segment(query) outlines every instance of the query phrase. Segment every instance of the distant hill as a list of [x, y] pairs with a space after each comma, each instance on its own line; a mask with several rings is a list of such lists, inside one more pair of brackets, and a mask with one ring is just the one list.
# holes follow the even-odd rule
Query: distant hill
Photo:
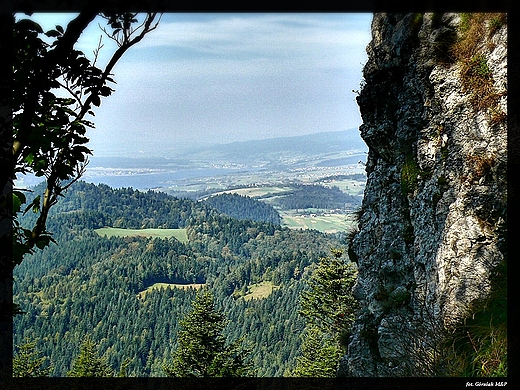
[[203, 202], [209, 206], [216, 209], [225, 214], [233, 218], [257, 221], [269, 222], [277, 225], [281, 225], [281, 218], [278, 212], [270, 204], [259, 201], [250, 197], [232, 193], [224, 193], [206, 198]]
[[[115, 188], [128, 187], [143, 189], [169, 187], [181, 181], [186, 185], [186, 180], [206, 179], [226, 175], [230, 177], [246, 172], [258, 173], [275, 171], [280, 172], [291, 172], [295, 169], [316, 169], [354, 165], [366, 160], [367, 147], [360, 138], [358, 128], [350, 130], [286, 137], [212, 145], [206, 145], [161, 156], [107, 157], [94, 155], [90, 159], [84, 179], [89, 182], [98, 183], [105, 183]], [[24, 185], [35, 185], [40, 181], [25, 180]], [[252, 181], [257, 182], [258, 177]]]
[[305, 160], [311, 160], [317, 156], [323, 157], [330, 156], [338, 161], [332, 165], [352, 163], [349, 157], [339, 156], [337, 154], [345, 154], [350, 151], [368, 151], [367, 145], [361, 140], [357, 127], [349, 130], [330, 132], [326, 132], [307, 135], [273, 138], [262, 140], [245, 141], [205, 146], [194, 148], [166, 157], [156, 157], [152, 156], [142, 157], [99, 157], [94, 155], [91, 159], [90, 167], [107, 167], [127, 169], [146, 168], [166, 168], [180, 170], [193, 168], [201, 160], [210, 162], [221, 161], [232, 163], [250, 163], [256, 161], [279, 162], [281, 158], [300, 157], [306, 156]]
[[273, 138], [262, 140], [245, 141], [222, 144], [204, 147], [190, 151], [190, 158], [197, 159], [203, 159], [207, 158], [227, 160], [236, 162], [267, 161], [284, 157], [298, 156], [305, 155], [309, 156], [324, 155], [333, 155], [351, 150], [367, 151], [367, 146], [360, 138], [358, 129], [354, 128], [348, 130], [332, 132], [326, 132], [307, 135]]

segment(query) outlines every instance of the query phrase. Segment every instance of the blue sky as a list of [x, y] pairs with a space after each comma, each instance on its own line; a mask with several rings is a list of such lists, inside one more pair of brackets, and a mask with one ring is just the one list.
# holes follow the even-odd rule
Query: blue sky
[[[163, 15], [158, 28], [127, 52], [114, 69], [115, 92], [95, 110], [95, 129], [90, 130], [90, 146], [97, 156], [171, 156], [186, 146], [219, 143], [343, 130], [359, 126], [361, 121], [353, 90], [359, 89], [366, 56], [365, 49], [370, 39], [371, 14], [359, 13], [187, 13], [168, 13]], [[77, 48], [91, 56], [102, 34], [98, 25], [99, 20], [94, 22], [82, 36]], [[53, 28], [56, 23], [65, 26], [74, 14], [34, 14], [34, 18], [46, 29]], [[113, 48], [105, 37], [100, 59], [101, 65]]]

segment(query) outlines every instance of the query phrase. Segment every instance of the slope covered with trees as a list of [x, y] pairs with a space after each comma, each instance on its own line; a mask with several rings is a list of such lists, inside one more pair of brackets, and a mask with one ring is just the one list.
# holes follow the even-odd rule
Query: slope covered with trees
[[[48, 228], [57, 242], [27, 258], [15, 271], [15, 298], [26, 314], [14, 317], [14, 345], [21, 345], [25, 339], [35, 340], [37, 350], [50, 358], [43, 363], [43, 367], [52, 362], [51, 375], [64, 376], [73, 369], [73, 361], [81, 354], [80, 347], [88, 334], [97, 346], [100, 358], [106, 359], [113, 372], [118, 372], [123, 365], [129, 376], [166, 376], [165, 365], [171, 364], [179, 345], [177, 335], [181, 329], [179, 321], [192, 310], [197, 288], [202, 285], [214, 295], [215, 309], [224, 313], [228, 322], [222, 333], [229, 340], [238, 340], [245, 334], [244, 345], [251, 346], [251, 363], [257, 376], [281, 376], [290, 374], [300, 353], [301, 336], [306, 323], [298, 313], [300, 296], [308, 278], [320, 258], [328, 255], [330, 247], [341, 247], [342, 243], [336, 236], [323, 234], [316, 231], [294, 231], [271, 223], [238, 220], [222, 214], [202, 203], [175, 198], [162, 193], [150, 192], [144, 193], [131, 189], [112, 189], [107, 186], [77, 182], [67, 192], [65, 197], [52, 210], [48, 219]], [[103, 226], [117, 226], [125, 228], [184, 228], [189, 241], [181, 242], [174, 238], [135, 237], [101, 237], [93, 230]], [[273, 287], [270, 294], [251, 296], [251, 286], [262, 282]], [[22, 224], [31, 222], [32, 213], [28, 211]]]
[[346, 207], [353, 208], [359, 204], [359, 200], [353, 196], [345, 193], [337, 187], [331, 188], [316, 184], [311, 185], [305, 184], [290, 184], [291, 190], [273, 200], [274, 205], [286, 210], [291, 209], [309, 209], [313, 208], [322, 209], [345, 209]]
[[256, 221], [270, 222], [279, 225], [281, 222], [281, 218], [279, 214], [272, 206], [249, 197], [231, 193], [224, 193], [213, 196], [211, 196], [204, 200], [204, 203], [220, 211], [225, 214], [238, 219], [246, 219]]
[[[46, 227], [49, 211], [58, 201], [63, 192], [83, 174], [92, 151], [86, 146], [89, 140], [86, 135], [87, 129], [95, 126], [91, 120], [102, 101], [114, 91], [113, 69], [126, 52], [158, 26], [159, 14], [149, 9], [140, 15], [126, 9], [128, 2], [116, 0], [110, 2], [92, 1], [82, 2], [81, 8], [65, 27], [58, 25], [47, 31], [28, 17], [36, 10], [31, 2], [12, 4], [1, 11], [0, 44], [4, 67], [0, 73], [5, 92], [0, 98], [0, 143], [2, 147], [0, 175], [0, 245], [3, 249], [0, 254], [0, 343], [2, 350], [12, 350], [12, 316], [21, 313], [19, 306], [12, 298], [12, 271], [28, 255], [49, 245], [53, 241]], [[81, 35], [98, 16], [104, 19], [99, 25], [100, 35], [104, 35], [114, 43], [108, 52], [102, 50], [107, 62], [99, 68], [98, 57], [103, 46], [101, 36], [97, 46], [93, 46], [90, 56], [79, 50], [77, 44]], [[27, 193], [15, 186], [16, 181], [28, 173], [45, 179], [44, 190], [28, 199]], [[38, 215], [30, 226], [21, 227], [18, 220], [23, 211], [31, 209]], [[2, 353], [0, 357], [0, 374], [12, 370], [12, 364], [8, 354]]]

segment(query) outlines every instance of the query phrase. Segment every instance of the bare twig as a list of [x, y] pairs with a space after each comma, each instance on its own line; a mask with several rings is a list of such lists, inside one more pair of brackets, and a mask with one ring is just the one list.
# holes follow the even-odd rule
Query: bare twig
[[100, 51], [103, 47], [104, 46], [102, 43], [102, 35], [100, 35], [99, 44], [98, 42], [98, 47], [94, 50], [93, 55], [94, 53], [94, 57], [93, 61], [92, 66], [95, 66], [97, 62]]
[[[153, 22], [158, 13], [149, 13], [146, 18], [145, 23], [144, 21], [142, 31], [136, 37], [122, 45], [117, 49], [107, 65], [100, 79], [99, 84], [100, 86], [104, 85], [108, 78], [111, 74], [112, 70], [119, 60], [128, 49], [142, 40], [145, 35], [157, 28], [159, 21], [158, 21], [152, 26]], [[93, 101], [99, 94], [93, 91], [87, 98], [82, 109], [78, 115], [78, 119], [81, 120], [87, 113]]]

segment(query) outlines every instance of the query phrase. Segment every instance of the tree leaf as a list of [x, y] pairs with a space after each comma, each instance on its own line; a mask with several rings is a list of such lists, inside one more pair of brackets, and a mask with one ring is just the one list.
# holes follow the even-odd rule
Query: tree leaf
[[29, 19], [24, 19], [15, 24], [19, 27], [24, 27], [25, 29], [35, 31], [39, 33], [43, 33], [43, 30], [39, 24]]
[[26, 209], [25, 208], [24, 214], [28, 212], [31, 208], [34, 213], [38, 213], [40, 210], [40, 203], [41, 197], [39, 194]]
[[62, 35], [58, 32], [59, 31], [54, 30], [50, 30], [46, 32], [45, 35], [49, 37], [58, 37]]
[[107, 86], [104, 86], [100, 88], [99, 93], [102, 96], [110, 96], [110, 95], [114, 90], [111, 88]]
[[101, 99], [100, 98], [98, 95], [92, 95], [92, 104], [93, 104], [98, 107], [99, 107], [101, 103]]
[[34, 159], [34, 155], [33, 153], [29, 153], [29, 155], [27, 155], [24, 159], [27, 164], [30, 165], [33, 163]]
[[21, 209], [21, 205], [25, 203], [26, 203], [26, 198], [24, 194], [22, 192], [18, 191], [13, 191], [12, 195], [12, 199], [13, 213], [18, 213]]
[[39, 237], [35, 244], [39, 249], [43, 249], [51, 244], [49, 243], [52, 242], [56, 243], [56, 242], [51, 236], [47, 235], [43, 235]]

